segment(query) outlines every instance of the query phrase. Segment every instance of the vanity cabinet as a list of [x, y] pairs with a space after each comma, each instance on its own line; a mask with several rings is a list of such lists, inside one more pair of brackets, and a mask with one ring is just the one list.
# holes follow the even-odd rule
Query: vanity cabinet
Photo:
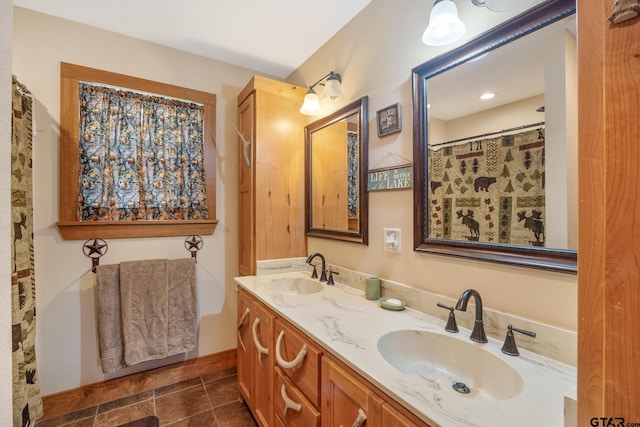
[[[238, 287], [238, 345], [237, 354], [239, 391], [261, 427], [271, 426], [282, 427], [349, 427], [353, 426], [372, 427], [430, 427], [389, 397], [332, 355], [292, 324], [281, 318], [247, 291]], [[363, 421], [362, 415], [366, 416], [366, 423], [354, 424], [358, 417]]]
[[273, 313], [254, 299], [245, 291], [238, 289], [238, 346], [237, 355], [238, 371], [237, 375], [240, 394], [251, 409], [260, 427], [268, 427], [272, 425], [273, 415], [273, 405], [272, 398], [274, 367], [273, 336], [273, 330], [275, 317]]
[[307, 92], [304, 88], [258, 76], [255, 76], [238, 95], [239, 187], [239, 275], [255, 275], [256, 260], [274, 259], [306, 256], [304, 188], [305, 183], [304, 172], [304, 128], [308, 119], [298, 111]]

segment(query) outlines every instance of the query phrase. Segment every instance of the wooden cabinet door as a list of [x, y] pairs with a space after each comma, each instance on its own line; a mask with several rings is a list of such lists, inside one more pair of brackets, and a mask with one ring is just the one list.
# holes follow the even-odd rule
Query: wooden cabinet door
[[363, 420], [363, 414], [367, 422], [361, 425], [369, 427], [388, 427], [381, 420], [381, 410], [383, 401], [371, 390], [354, 376], [325, 356], [322, 361], [322, 427], [328, 427], [353, 426], [358, 419]]
[[429, 427], [426, 423], [420, 422], [415, 422], [411, 420], [396, 409], [388, 403], [384, 403], [382, 406], [382, 425], [385, 427]]
[[238, 332], [237, 355], [237, 374], [239, 391], [242, 397], [250, 407], [253, 407], [252, 395], [253, 385], [253, 367], [252, 358], [254, 351], [254, 347], [251, 335], [251, 325], [250, 321], [251, 315], [251, 298], [249, 294], [240, 287], [238, 290], [238, 302], [237, 325]]
[[251, 275], [255, 273], [255, 213], [255, 208], [253, 199], [254, 189], [254, 181], [255, 137], [254, 132], [255, 110], [255, 94], [251, 94], [238, 106], [238, 130], [243, 136], [238, 136], [239, 152], [239, 167], [238, 171], [239, 181], [239, 254], [239, 275]]
[[304, 126], [303, 117], [299, 112], [300, 100], [265, 90], [256, 91], [256, 173], [255, 184], [256, 260], [287, 258], [306, 255], [306, 243], [304, 233]]
[[254, 301], [252, 305], [252, 337], [254, 346], [253, 359], [253, 394], [254, 414], [257, 421], [261, 427], [268, 427], [272, 425], [273, 415], [273, 403], [272, 399], [274, 366], [273, 335], [275, 316], [258, 302]]

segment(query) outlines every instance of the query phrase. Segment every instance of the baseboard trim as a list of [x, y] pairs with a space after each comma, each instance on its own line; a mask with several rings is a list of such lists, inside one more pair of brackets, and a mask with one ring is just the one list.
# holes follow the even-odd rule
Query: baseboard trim
[[44, 414], [43, 419], [48, 419], [121, 398], [190, 379], [229, 368], [237, 366], [236, 355], [236, 348], [225, 351], [146, 371], [92, 384], [42, 397], [43, 398]]

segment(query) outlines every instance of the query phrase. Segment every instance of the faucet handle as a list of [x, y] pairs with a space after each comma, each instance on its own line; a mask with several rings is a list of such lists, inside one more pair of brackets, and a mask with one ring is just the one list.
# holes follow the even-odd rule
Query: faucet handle
[[321, 269], [321, 272], [319, 281], [322, 282], [327, 282], [328, 280], [326, 274], [326, 269]]
[[445, 327], [445, 331], [453, 333], [455, 333], [459, 332], [456, 321], [454, 312], [455, 308], [451, 306], [447, 306], [443, 304], [439, 303], [436, 303], [438, 307], [450, 310], [449, 316]]
[[330, 269], [329, 271], [329, 275], [327, 283], [327, 285], [334, 285], [335, 283], [334, 284], [333, 274], [339, 275], [339, 273], [337, 272], [335, 272]]
[[502, 352], [508, 355], [517, 356], [519, 355], [519, 351], [518, 351], [514, 336], [513, 331], [515, 331], [534, 338], [536, 337], [536, 333], [518, 328], [514, 327], [510, 324], [508, 325], [508, 329], [502, 349]]

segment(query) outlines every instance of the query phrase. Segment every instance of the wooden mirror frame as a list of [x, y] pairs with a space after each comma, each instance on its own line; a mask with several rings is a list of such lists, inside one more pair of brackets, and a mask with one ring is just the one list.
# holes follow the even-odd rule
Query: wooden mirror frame
[[[333, 113], [305, 127], [305, 225], [306, 235], [312, 237], [318, 237], [359, 243], [368, 245], [368, 194], [367, 187], [368, 151], [368, 97], [364, 96]], [[311, 151], [312, 141], [312, 133], [316, 131], [357, 113], [358, 114], [359, 140], [358, 160], [359, 164], [358, 177], [358, 206], [359, 217], [358, 232], [353, 232], [312, 228], [312, 155]]]
[[414, 182], [414, 251], [455, 256], [570, 273], [577, 273], [577, 252], [572, 250], [539, 248], [509, 245], [437, 239], [427, 237], [428, 223], [427, 189], [428, 165], [427, 100], [427, 79], [459, 65], [472, 58], [483, 54], [575, 13], [576, 9], [575, 0], [555, 0], [542, 3], [480, 35], [462, 46], [432, 59], [412, 69], [413, 94]]

